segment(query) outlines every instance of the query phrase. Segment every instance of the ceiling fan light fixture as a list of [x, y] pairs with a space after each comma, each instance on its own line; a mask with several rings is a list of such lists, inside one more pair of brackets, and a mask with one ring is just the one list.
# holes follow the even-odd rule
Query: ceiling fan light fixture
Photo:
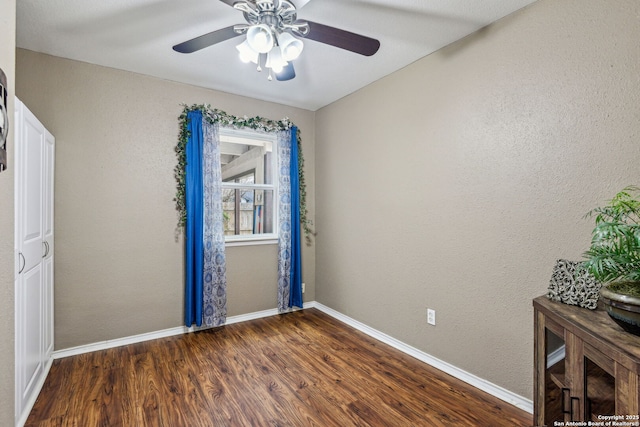
[[287, 65], [287, 61], [283, 58], [280, 47], [275, 45], [268, 54], [265, 66], [273, 70], [276, 74], [281, 72], [286, 65]]
[[278, 40], [282, 53], [283, 58], [287, 61], [292, 61], [298, 58], [302, 51], [304, 47], [303, 42], [287, 32], [284, 32], [279, 35]]
[[260, 72], [264, 66], [268, 69], [268, 79], [273, 80], [274, 72], [278, 81], [288, 81], [295, 78], [296, 74], [293, 63], [301, 54], [304, 48], [303, 39], [308, 39], [366, 56], [373, 56], [380, 47], [380, 41], [337, 28], [310, 21], [298, 20], [296, 7], [306, 4], [309, 0], [219, 0], [243, 13], [246, 23], [234, 25], [204, 34], [173, 46], [174, 51], [182, 53], [191, 53], [241, 35], [245, 35], [245, 41], [236, 46], [242, 61], [257, 64], [256, 70]]
[[247, 40], [236, 46], [236, 48], [239, 52], [239, 56], [242, 62], [247, 63], [252, 62], [257, 64], [259, 55], [259, 53], [253, 50], [250, 46]]
[[265, 53], [269, 52], [272, 48], [274, 44], [274, 36], [271, 30], [268, 25], [263, 24], [259, 24], [251, 27], [247, 30], [247, 34], [246, 38], [249, 45], [253, 50], [259, 53]]

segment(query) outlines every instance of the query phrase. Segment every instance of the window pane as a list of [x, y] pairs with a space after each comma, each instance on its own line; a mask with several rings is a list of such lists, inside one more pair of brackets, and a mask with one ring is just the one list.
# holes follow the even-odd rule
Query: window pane
[[273, 184], [273, 169], [272, 165], [273, 153], [273, 142], [269, 141], [248, 139], [246, 138], [225, 138], [221, 135], [221, 161], [222, 181], [227, 182], [236, 182], [237, 177], [244, 176], [251, 170], [255, 184]]
[[247, 235], [273, 233], [273, 217], [274, 201], [273, 190], [257, 190], [241, 188], [242, 189], [223, 189], [223, 206], [225, 222], [225, 235]]
[[275, 234], [277, 230], [277, 205], [276, 196], [277, 192], [276, 163], [277, 152], [275, 150], [277, 139], [274, 133], [266, 134], [243, 129], [220, 128], [221, 158], [221, 167], [223, 186], [223, 205], [226, 236], [251, 236], [267, 234]]

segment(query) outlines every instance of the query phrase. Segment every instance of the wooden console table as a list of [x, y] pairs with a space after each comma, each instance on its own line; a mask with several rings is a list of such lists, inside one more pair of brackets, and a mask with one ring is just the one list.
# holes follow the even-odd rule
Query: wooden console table
[[607, 421], [629, 422], [633, 425], [640, 425], [640, 338], [625, 331], [612, 320], [600, 304], [596, 311], [551, 301], [544, 295], [533, 300], [535, 333], [534, 340], [534, 421], [537, 426], [566, 425], [566, 421], [602, 422], [605, 426]]

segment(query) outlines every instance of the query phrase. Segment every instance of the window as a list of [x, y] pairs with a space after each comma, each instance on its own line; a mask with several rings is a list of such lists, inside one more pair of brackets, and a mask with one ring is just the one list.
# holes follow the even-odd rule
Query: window
[[221, 150], [222, 196], [225, 242], [277, 239], [277, 179], [275, 175], [277, 163], [276, 135], [221, 127], [219, 131]]

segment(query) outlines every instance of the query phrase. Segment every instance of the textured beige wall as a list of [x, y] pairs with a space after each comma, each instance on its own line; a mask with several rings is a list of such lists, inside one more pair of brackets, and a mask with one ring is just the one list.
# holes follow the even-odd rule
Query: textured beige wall
[[[640, 184], [638, 169], [640, 155], [640, 2], [635, 0], [542, 0], [317, 112], [316, 121], [317, 276], [316, 300], [443, 360], [527, 398], [532, 398], [532, 298], [545, 293], [556, 258], [579, 259], [589, 243], [591, 224], [582, 216], [627, 184]], [[437, 327], [426, 324], [426, 307], [437, 310]]]
[[[14, 180], [15, 166], [13, 162], [14, 157], [13, 134], [13, 125], [11, 125], [7, 145], [9, 157], [9, 169], [0, 173], [0, 343], [0, 409], [0, 425], [5, 426], [14, 425], [14, 280]], [[13, 124], [13, 118], [15, 86], [15, 54], [16, 0], [0, 0], [0, 66], [7, 76], [9, 99], [9, 109], [10, 123]]]
[[[302, 130], [310, 192], [310, 206], [313, 210], [314, 160], [314, 113], [307, 111], [250, 99], [18, 49], [16, 93], [56, 137], [55, 215], [56, 248], [55, 275], [55, 348], [59, 349], [178, 326], [183, 322], [183, 241], [176, 238], [175, 183], [173, 172], [176, 161], [174, 150], [179, 130], [177, 119], [182, 109], [181, 104], [206, 103], [235, 115], [260, 116], [277, 119], [287, 116]], [[228, 248], [228, 312], [230, 316], [276, 307], [276, 250], [273, 246]], [[303, 276], [308, 285], [305, 300], [314, 299], [315, 247], [304, 248]]]

